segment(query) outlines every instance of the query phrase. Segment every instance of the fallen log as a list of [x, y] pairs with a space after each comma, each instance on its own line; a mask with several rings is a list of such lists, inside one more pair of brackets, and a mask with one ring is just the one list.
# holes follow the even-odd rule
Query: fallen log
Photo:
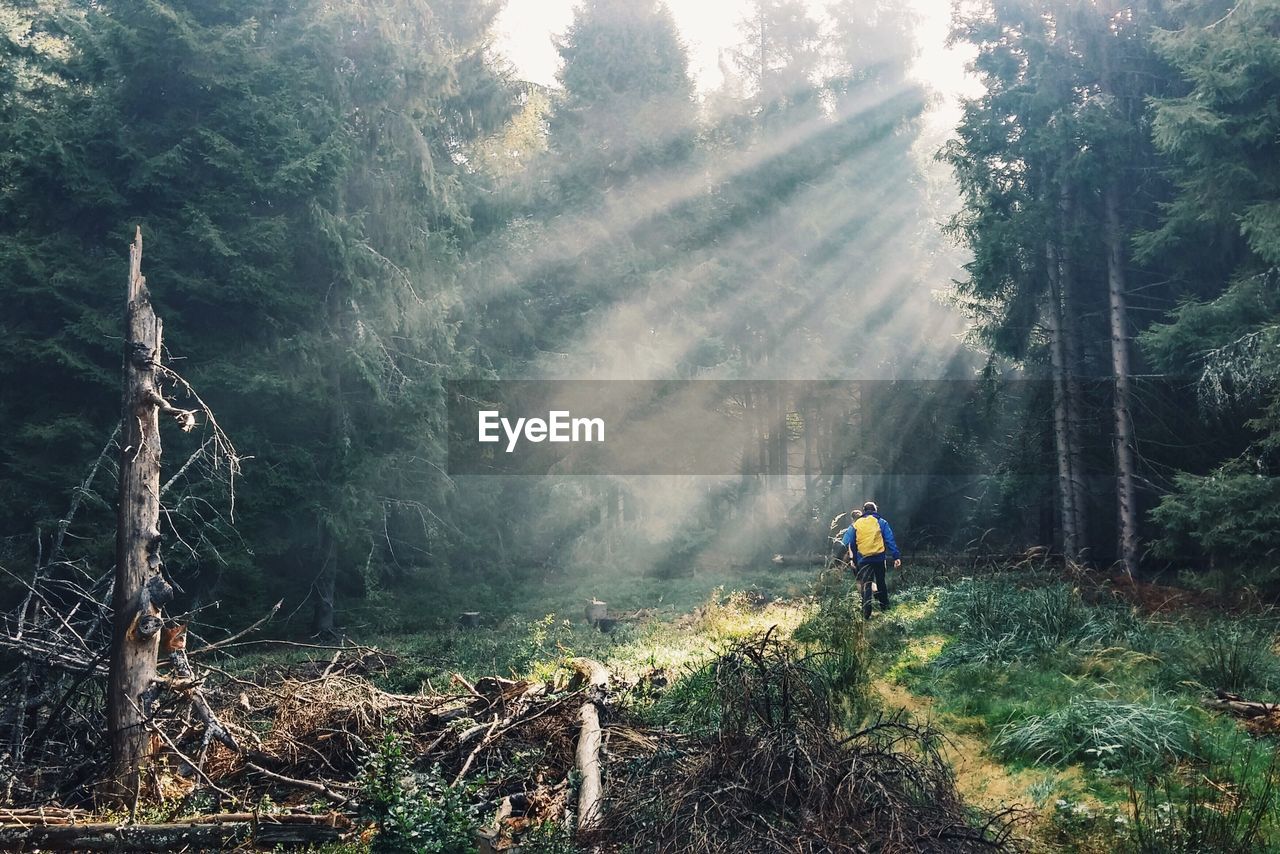
[[584, 686], [594, 693], [598, 693], [602, 697], [607, 694], [610, 677], [608, 669], [601, 663], [592, 659], [578, 657], [569, 659], [568, 664], [575, 672], [575, 676], [571, 681], [569, 686], [571, 690]]
[[578, 801], [577, 829], [579, 833], [592, 831], [598, 826], [603, 792], [599, 754], [601, 742], [601, 729], [598, 710], [594, 702], [589, 701], [582, 706], [580, 712], [581, 727], [576, 752], [576, 763], [581, 776]]
[[1207, 708], [1219, 711], [1225, 711], [1238, 717], [1247, 718], [1270, 717], [1280, 714], [1280, 703], [1270, 703], [1246, 700], [1239, 695], [1223, 691], [1217, 691], [1215, 698], [1207, 698], [1203, 700], [1203, 705]]
[[588, 833], [596, 829], [600, 823], [603, 795], [600, 755], [602, 736], [598, 704], [603, 704], [607, 697], [610, 675], [604, 665], [592, 659], [574, 658], [568, 663], [575, 671], [575, 681], [583, 681], [588, 689], [587, 700], [579, 711], [580, 727], [575, 759], [581, 780], [578, 797], [577, 830], [579, 834]]
[[0, 808], [0, 826], [15, 824], [27, 826], [46, 826], [71, 824], [82, 822], [92, 816], [88, 810], [51, 807], [30, 807], [28, 808]]
[[39, 825], [29, 820], [21, 824], [0, 824], [0, 850], [93, 851], [129, 851], [158, 852], [188, 850], [216, 850], [231, 846], [244, 845], [266, 848], [281, 846], [309, 846], [338, 840], [354, 826], [349, 818], [339, 813], [316, 815], [262, 815], [251, 813], [225, 813], [166, 823], [130, 825], [108, 822]]

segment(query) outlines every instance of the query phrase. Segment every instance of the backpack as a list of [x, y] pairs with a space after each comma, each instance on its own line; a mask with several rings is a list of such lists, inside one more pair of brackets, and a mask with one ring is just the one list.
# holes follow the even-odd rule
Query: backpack
[[862, 558], [874, 557], [882, 554], [886, 551], [885, 543], [879, 520], [876, 516], [866, 515], [855, 521], [853, 525], [857, 552]]

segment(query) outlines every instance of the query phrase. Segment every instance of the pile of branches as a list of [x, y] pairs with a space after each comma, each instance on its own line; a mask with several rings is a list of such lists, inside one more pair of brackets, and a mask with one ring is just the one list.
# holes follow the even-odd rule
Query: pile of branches
[[106, 686], [111, 635], [109, 577], [94, 577], [83, 562], [61, 562], [48, 565], [40, 563], [30, 579], [18, 579], [25, 591], [19, 606], [1, 619], [0, 632], [0, 802], [12, 804], [54, 803], [79, 805], [107, 761], [106, 716]]
[[967, 852], [1011, 849], [1016, 811], [977, 815], [960, 800], [951, 771], [939, 753], [939, 733], [899, 716], [883, 718], [850, 735], [837, 725], [835, 702], [819, 667], [789, 644], [768, 633], [737, 644], [690, 679], [704, 688], [697, 701], [716, 711], [711, 725], [701, 736], [676, 742], [657, 741], [646, 756], [614, 764], [609, 784], [610, 800], [598, 833], [599, 841], [630, 850], [693, 852], [717, 850], [750, 852], [797, 851]]
[[[339, 807], [354, 806], [361, 769], [390, 732], [399, 736], [419, 767], [436, 768], [449, 784], [479, 778], [485, 798], [495, 804], [508, 797], [532, 805], [564, 804], [563, 796], [574, 764], [579, 712], [586, 699], [585, 681], [579, 676], [544, 683], [485, 676], [473, 683], [456, 674], [451, 692], [402, 694], [380, 690], [368, 677], [368, 668], [384, 666], [391, 657], [368, 648], [337, 651], [318, 675], [268, 669], [249, 679], [229, 676], [210, 692], [222, 721], [241, 743], [240, 753], [216, 744], [206, 770], [212, 782], [244, 799], [268, 787], [287, 804], [320, 796]], [[563, 819], [563, 812], [529, 817]]]
[[[230, 672], [219, 666], [228, 652], [275, 614], [220, 642], [202, 642], [182, 628], [167, 625], [162, 639], [160, 676], [147, 721], [155, 749], [127, 820], [87, 812], [108, 769], [105, 705], [110, 633], [109, 582], [89, 579], [82, 565], [36, 574], [18, 611], [7, 616], [0, 634], [0, 658], [13, 664], [0, 670], [0, 773], [7, 812], [0, 816], [0, 842], [62, 850], [113, 850], [122, 840], [152, 850], [195, 846], [308, 844], [358, 833], [364, 822], [361, 805], [361, 772], [393, 733], [418, 769], [431, 770], [453, 786], [465, 781], [499, 819], [491, 829], [495, 841], [547, 820], [565, 821], [575, 813], [570, 780], [576, 769], [584, 707], [606, 708], [608, 673], [597, 663], [574, 659], [549, 683], [488, 677], [473, 682], [456, 673], [448, 690], [403, 694], [380, 689], [376, 680], [397, 658], [370, 647], [269, 642], [314, 653], [313, 660], [261, 666], [254, 672]], [[184, 818], [149, 824], [137, 821], [141, 803]], [[267, 801], [274, 805], [270, 817], [260, 811]]]
[[[373, 679], [396, 658], [371, 647], [291, 644], [325, 652], [317, 661], [263, 667], [253, 674], [232, 674], [214, 664], [226, 641], [181, 650], [184, 669], [162, 659], [163, 695], [157, 699], [149, 724], [160, 744], [143, 799], [167, 801], [199, 795], [202, 803], [227, 809], [251, 805], [269, 794], [276, 803], [305, 802], [320, 797], [340, 807], [352, 803], [361, 768], [387, 732], [400, 733], [421, 762], [437, 765], [454, 780], [483, 775], [500, 794], [525, 793], [532, 781], [505, 778], [513, 754], [535, 752], [565, 780], [573, 765], [578, 716], [587, 690], [586, 679], [572, 666], [558, 682], [534, 683], [487, 676], [472, 683], [458, 674], [450, 691], [400, 695], [380, 689]], [[10, 631], [0, 633], [0, 650], [20, 663], [0, 676], [0, 690], [5, 692], [0, 740], [6, 802], [16, 805], [88, 806], [107, 765], [104, 713], [109, 627], [100, 608], [72, 607], [64, 617], [35, 596], [26, 620], [10, 623]], [[82, 603], [98, 598], [85, 587]], [[47, 612], [58, 619], [29, 618]]]

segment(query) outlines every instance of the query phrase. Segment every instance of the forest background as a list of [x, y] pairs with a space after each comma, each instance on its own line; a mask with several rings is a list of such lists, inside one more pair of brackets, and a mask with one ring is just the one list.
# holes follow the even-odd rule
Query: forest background
[[[951, 38], [972, 53], [978, 88], [940, 139], [925, 119], [937, 98], [913, 72], [920, 22], [913, 11], [883, 0], [843, 0], [822, 13], [793, 0], [748, 3], [738, 46], [722, 54], [720, 86], [699, 92], [675, 18], [662, 3], [588, 0], [558, 40], [558, 86], [523, 82], [494, 44], [502, 2], [69, 2], [0, 3], [0, 567], [64, 563], [101, 568], [111, 564], [126, 248], [136, 226], [147, 236], [145, 270], [176, 371], [200, 392], [238, 452], [213, 441], [212, 427], [165, 438], [165, 564], [187, 607], [218, 623], [244, 622], [278, 600], [296, 633], [407, 626], [533, 580], [644, 575], [666, 578], [751, 564], [776, 553], [822, 551], [833, 519], [867, 497], [880, 500], [910, 551], [1019, 551], [1035, 544], [1097, 566], [1184, 576], [1224, 587], [1271, 584], [1280, 532], [1280, 493], [1274, 473], [1280, 440], [1280, 2], [1087, 2], [1072, 0], [961, 3]], [[928, 402], [860, 401], [855, 382], [827, 420], [777, 382], [729, 405], [756, 423], [753, 473], [734, 477], [464, 477], [450, 475], [444, 401], [450, 379], [930, 380]], [[0, 587], [14, 601], [22, 586], [7, 573]]]

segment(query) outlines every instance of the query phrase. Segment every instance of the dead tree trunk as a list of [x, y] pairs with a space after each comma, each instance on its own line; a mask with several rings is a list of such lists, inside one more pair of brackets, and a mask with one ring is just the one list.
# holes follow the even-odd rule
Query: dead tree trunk
[[161, 355], [162, 324], [153, 309], [141, 270], [142, 240], [140, 228], [130, 249], [123, 370], [122, 433], [117, 516], [116, 569], [113, 599], [113, 639], [109, 673], [108, 722], [112, 766], [106, 789], [118, 797], [129, 797], [138, 789], [140, 769], [151, 757], [151, 739], [146, 727], [151, 689], [156, 677], [158, 640], [161, 623], [160, 610], [173, 593], [161, 573], [159, 518], [160, 458], [159, 410], [167, 407], [157, 388], [156, 373]]
[[1126, 280], [1124, 268], [1123, 235], [1119, 206], [1119, 196], [1115, 184], [1111, 182], [1105, 192], [1106, 231], [1112, 365], [1114, 377], [1114, 443], [1117, 479], [1116, 492], [1119, 527], [1119, 554], [1125, 571], [1132, 576], [1137, 567], [1139, 556], [1137, 513], [1135, 489], [1136, 470], [1134, 440], [1130, 410], [1132, 392], [1128, 332]]

